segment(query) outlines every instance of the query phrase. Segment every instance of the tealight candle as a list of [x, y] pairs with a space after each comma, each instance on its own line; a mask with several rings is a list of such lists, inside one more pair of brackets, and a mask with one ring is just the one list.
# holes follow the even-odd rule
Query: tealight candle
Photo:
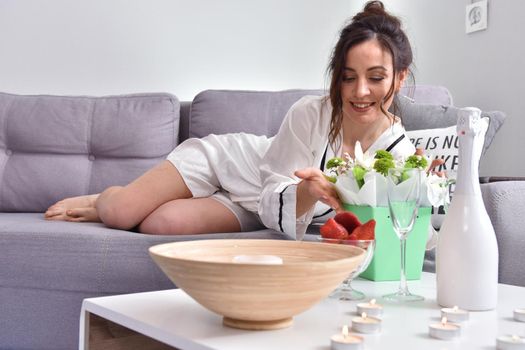
[[232, 259], [234, 263], [257, 264], [274, 265], [279, 265], [283, 264], [283, 261], [281, 257], [271, 255], [237, 255], [239, 256], [234, 256], [233, 259]]
[[525, 339], [517, 335], [503, 335], [505, 336], [501, 336], [496, 339], [496, 348], [500, 350], [515, 349], [525, 349]]
[[354, 317], [352, 320], [352, 329], [358, 332], [363, 333], [376, 333], [381, 331], [381, 319], [376, 318], [367, 316], [367, 315], [364, 311], [360, 317]]
[[525, 309], [515, 309], [514, 312], [514, 318], [516, 321], [525, 322]]
[[460, 335], [460, 328], [458, 325], [451, 323], [447, 323], [447, 318], [443, 316], [441, 323], [433, 324], [429, 325], [429, 335], [434, 338], [445, 340], [450, 340], [455, 338]]
[[381, 317], [383, 312], [383, 306], [379, 304], [377, 304], [375, 299], [371, 299], [368, 303], [361, 303], [357, 304], [357, 314], [361, 316], [363, 312], [370, 316], [377, 317]]
[[348, 331], [348, 326], [344, 325], [340, 334], [336, 334], [331, 337], [331, 350], [354, 350], [363, 349], [363, 338], [359, 336], [354, 335], [350, 335]]
[[441, 311], [441, 317], [446, 317], [448, 321], [455, 322], [463, 322], [469, 319], [469, 312], [465, 310], [459, 309], [457, 305], [452, 308], [442, 308]]

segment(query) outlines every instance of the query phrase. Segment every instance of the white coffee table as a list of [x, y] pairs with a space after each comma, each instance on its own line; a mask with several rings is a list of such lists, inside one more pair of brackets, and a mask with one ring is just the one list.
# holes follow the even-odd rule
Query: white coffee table
[[[229, 350], [286, 349], [316, 350], [329, 349], [331, 335], [340, 332], [342, 325], [351, 323], [357, 302], [342, 302], [326, 299], [309, 310], [295, 317], [293, 325], [285, 329], [270, 331], [247, 331], [234, 329], [223, 326], [221, 317], [212, 313], [197, 303], [180, 289], [85, 299], [82, 307], [80, 325], [80, 349], [90, 349], [89, 338], [91, 315], [97, 315], [107, 320], [130, 329], [144, 336], [182, 350], [221, 349]], [[462, 329], [461, 337], [454, 341], [436, 340], [428, 336], [428, 325], [440, 321], [440, 309], [435, 300], [435, 274], [423, 273], [421, 281], [408, 281], [412, 292], [425, 296], [425, 301], [400, 305], [388, 304], [381, 300], [381, 295], [396, 290], [398, 282], [373, 282], [359, 279], [353, 282], [355, 288], [365, 292], [369, 298], [375, 298], [384, 305], [382, 333], [374, 335], [363, 335], [366, 349], [495, 349], [496, 337], [505, 334], [516, 334], [525, 337], [525, 323], [513, 321], [513, 309], [525, 307], [525, 288], [499, 284], [499, 302], [496, 310], [484, 312], [470, 312], [470, 319]], [[125, 347], [114, 345], [116, 349], [131, 349], [129, 341]]]

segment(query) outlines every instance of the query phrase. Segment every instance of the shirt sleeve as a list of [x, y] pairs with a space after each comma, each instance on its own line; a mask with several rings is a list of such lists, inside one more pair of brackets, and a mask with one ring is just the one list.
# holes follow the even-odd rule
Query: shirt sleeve
[[282, 232], [291, 239], [302, 240], [309, 224], [314, 214], [314, 205], [307, 213], [296, 219], [296, 196], [297, 186], [300, 181], [294, 174], [295, 170], [313, 166], [319, 155], [315, 151], [320, 139], [319, 119], [321, 118], [320, 113], [307, 103], [307, 99], [303, 98], [293, 105], [287, 114], [278, 133], [273, 140], [271, 145], [263, 158], [260, 168], [260, 172], [262, 187], [258, 208], [258, 213], [264, 225], [269, 228]]

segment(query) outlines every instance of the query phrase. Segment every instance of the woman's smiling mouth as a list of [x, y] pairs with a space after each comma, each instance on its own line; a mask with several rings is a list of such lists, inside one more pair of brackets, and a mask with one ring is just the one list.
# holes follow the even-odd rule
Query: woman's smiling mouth
[[364, 103], [350, 102], [350, 104], [353, 108], [354, 110], [359, 111], [365, 111], [376, 103], [372, 102], [368, 103]]

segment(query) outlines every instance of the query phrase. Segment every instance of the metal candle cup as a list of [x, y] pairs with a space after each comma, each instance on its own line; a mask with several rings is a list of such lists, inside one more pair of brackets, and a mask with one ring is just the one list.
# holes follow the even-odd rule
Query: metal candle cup
[[499, 350], [504, 350], [525, 349], [525, 339], [516, 335], [505, 335], [503, 336], [499, 336], [496, 340], [496, 348]]
[[469, 319], [469, 312], [465, 310], [460, 309], [456, 306], [452, 307], [454, 308], [442, 308], [441, 311], [441, 318], [446, 317], [448, 321], [455, 322], [463, 322]]
[[521, 322], [525, 322], [525, 309], [515, 309], [514, 312], [514, 320]]
[[377, 333], [381, 331], [381, 319], [373, 317], [368, 317], [365, 312], [359, 317], [354, 317], [352, 320], [352, 329], [360, 333]]
[[459, 337], [460, 333], [460, 326], [452, 323], [447, 323], [446, 317], [442, 317], [441, 323], [431, 324], [429, 327], [429, 335], [434, 338], [438, 339], [447, 340], [451, 340]]
[[379, 304], [377, 304], [375, 299], [373, 299], [369, 301], [371, 302], [365, 303], [361, 303], [357, 304], [357, 314], [361, 316], [364, 312], [365, 313], [370, 316], [375, 317], [381, 317], [383, 313], [383, 306]]
[[359, 336], [348, 334], [348, 326], [344, 325], [341, 334], [336, 334], [331, 337], [331, 350], [359, 350], [363, 349], [363, 338]]

